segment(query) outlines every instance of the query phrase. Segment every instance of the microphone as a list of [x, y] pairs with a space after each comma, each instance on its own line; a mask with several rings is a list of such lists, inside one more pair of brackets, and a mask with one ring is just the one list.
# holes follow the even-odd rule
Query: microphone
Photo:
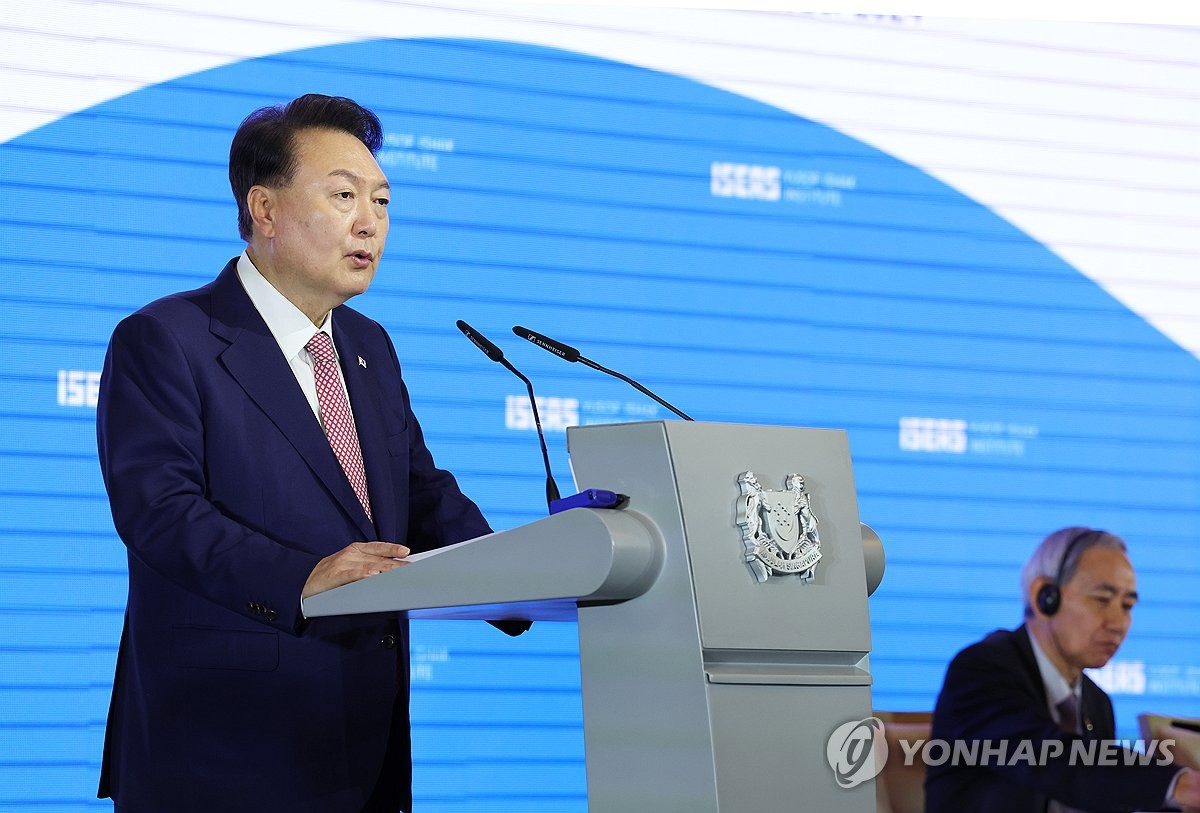
[[515, 326], [511, 329], [518, 336], [525, 339], [549, 352], [559, 356], [569, 362], [581, 362], [587, 366], [620, 379], [624, 381], [683, 419], [690, 421], [695, 420], [636, 381], [616, 371], [609, 369], [582, 355], [577, 349], [521, 326]]
[[560, 494], [552, 473], [544, 434], [531, 381], [519, 371], [505, 358], [501, 349], [461, 319], [456, 321], [456, 325], [464, 335], [484, 353], [491, 361], [500, 363], [525, 383], [532, 409], [547, 477], [546, 486], [547, 506], [552, 508], [552, 503], [560, 499]]

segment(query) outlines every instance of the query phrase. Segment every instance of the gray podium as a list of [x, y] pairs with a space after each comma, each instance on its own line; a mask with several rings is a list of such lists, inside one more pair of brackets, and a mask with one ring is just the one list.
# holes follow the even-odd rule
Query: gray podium
[[793, 811], [867, 813], [876, 807], [872, 782], [842, 790], [826, 759], [826, 743], [835, 727], [871, 715], [868, 598], [883, 574], [882, 547], [860, 522], [846, 434], [840, 431], [670, 421], [571, 428], [568, 443], [577, 489], [600, 488], [627, 494], [628, 506], [618, 510], [575, 509], [437, 552], [411, 565], [308, 598], [303, 605], [307, 616], [406, 610], [411, 617], [578, 619], [590, 813], [783, 813]]

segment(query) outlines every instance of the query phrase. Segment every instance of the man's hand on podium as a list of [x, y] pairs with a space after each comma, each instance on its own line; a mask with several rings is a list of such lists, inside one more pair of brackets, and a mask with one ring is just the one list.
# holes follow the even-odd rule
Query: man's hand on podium
[[401, 560], [410, 554], [409, 548], [398, 544], [379, 541], [353, 543], [320, 561], [309, 576], [302, 591], [303, 598], [409, 564]]

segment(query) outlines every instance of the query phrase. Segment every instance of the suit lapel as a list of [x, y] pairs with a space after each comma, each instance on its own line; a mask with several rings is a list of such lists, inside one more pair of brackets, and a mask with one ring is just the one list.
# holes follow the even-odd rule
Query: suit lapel
[[[1045, 687], [1030, 638], [1030, 634], [1026, 626], [1023, 625], [1014, 632], [1012, 639], [1022, 667], [1038, 698], [1039, 708], [1048, 709], [1048, 699]], [[1041, 792], [1035, 792], [1032, 798], [1032, 810], [1045, 811], [1049, 809], [1050, 798]]]
[[1082, 682], [1081, 722], [1086, 736], [1095, 739], [1111, 739], [1116, 737], [1115, 724], [1111, 714], [1111, 706], [1106, 700], [1102, 690], [1089, 678], [1085, 675]]
[[337, 501], [343, 510], [357, 525], [364, 540], [376, 539], [375, 531], [358, 501], [323, 431], [277, 343], [238, 280], [235, 260], [230, 262], [213, 283], [211, 330], [230, 344], [220, 355], [221, 362], [238, 384], [289, 441], [317, 478]]
[[1048, 699], [1038, 663], [1033, 650], [1029, 632], [1026, 626], [1022, 625], [1016, 632], [1013, 639], [1023, 668], [1036, 692], [1041, 706], [1048, 708]]
[[[386, 360], [373, 355], [363, 337], [356, 334], [348, 320], [335, 321], [339, 309], [335, 309], [334, 337], [342, 367], [343, 377], [349, 393], [365, 469], [373, 516], [379, 539], [390, 540], [397, 539], [395, 505], [392, 495], [396, 492], [392, 479], [387, 424], [383, 417], [386, 408], [377, 376], [386, 370]], [[378, 341], [372, 346], [380, 347]]]

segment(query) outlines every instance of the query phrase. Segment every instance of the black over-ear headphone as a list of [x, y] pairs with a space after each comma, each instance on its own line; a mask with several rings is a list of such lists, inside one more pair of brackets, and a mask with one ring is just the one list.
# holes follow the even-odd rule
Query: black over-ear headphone
[[1041, 587], [1036, 594], [1036, 606], [1042, 614], [1049, 617], [1057, 613], [1061, 606], [1062, 594], [1061, 589], [1064, 570], [1071, 554], [1076, 546], [1086, 537], [1092, 534], [1099, 534], [1104, 532], [1088, 528], [1078, 532], [1067, 544], [1057, 570], [1053, 583]]

